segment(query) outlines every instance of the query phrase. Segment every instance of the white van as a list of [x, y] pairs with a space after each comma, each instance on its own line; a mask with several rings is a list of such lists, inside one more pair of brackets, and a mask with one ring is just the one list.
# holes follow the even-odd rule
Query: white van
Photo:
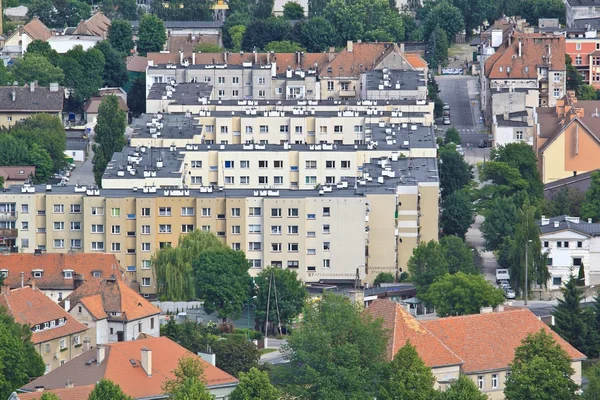
[[508, 269], [497, 269], [496, 272], [496, 281], [497, 283], [503, 280], [511, 281], [510, 280], [510, 278]]

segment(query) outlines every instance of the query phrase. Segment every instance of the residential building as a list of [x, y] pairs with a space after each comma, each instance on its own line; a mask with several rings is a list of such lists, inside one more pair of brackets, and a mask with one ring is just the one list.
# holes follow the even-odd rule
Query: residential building
[[28, 85], [24, 86], [0, 86], [0, 127], [9, 128], [13, 126], [17, 123], [31, 116], [41, 113], [45, 113], [60, 116], [62, 112], [64, 100], [64, 89], [56, 84], [52, 84], [48, 87], [41, 87], [32, 82]]
[[[50, 253], [32, 253], [28, 245], [19, 253], [13, 253], [0, 257], [0, 273], [5, 277], [4, 284], [13, 289], [28, 286], [33, 286], [57, 303], [62, 300], [83, 283], [94, 278], [105, 278], [114, 275], [121, 278], [122, 272], [117, 259], [114, 254], [104, 254], [76, 253], [70, 254]], [[19, 212], [13, 208], [7, 208], [2, 212], [2, 208], [12, 204], [10, 207], [14, 207], [14, 203], [1, 203], [0, 208], [0, 215], [14, 215], [14, 218], [23, 217], [23, 211]], [[29, 218], [21, 218], [20, 230], [26, 225], [29, 231]], [[56, 226], [68, 232], [69, 226], [64, 227], [62, 222], [57, 221]], [[32, 221], [31, 229], [35, 232]]]
[[109, 29], [111, 25], [111, 21], [100, 11], [94, 13], [90, 18], [84, 21], [80, 21], [76, 28], [71, 32], [67, 32], [67, 34], [75, 35], [92, 36], [100, 37], [107, 40]]
[[566, 29], [566, 52], [571, 58], [572, 64], [582, 76], [585, 83], [591, 85], [597, 89], [600, 89], [600, 38], [597, 30], [574, 28]]
[[90, 142], [88, 139], [82, 138], [79, 139], [75, 138], [67, 138], [66, 144], [66, 148], [64, 152], [66, 157], [72, 160], [71, 162], [85, 162], [88, 151], [89, 150]]
[[42, 358], [45, 365], [45, 373], [52, 371], [85, 352], [95, 345], [95, 337], [90, 336], [87, 327], [72, 317], [63, 309], [45, 295], [37, 288], [28, 286], [10, 290], [4, 285], [0, 297], [0, 306], [6, 309], [9, 314], [13, 316], [16, 322], [29, 326], [32, 332], [31, 339], [37, 351]]
[[[99, 108], [104, 96], [114, 94], [110, 92], [100, 92], [100, 95], [92, 97], [85, 102], [83, 109], [83, 116], [86, 121], [91, 122], [96, 121], [98, 114]], [[127, 104], [127, 99], [126, 95], [124, 96], [117, 96], [118, 104], [119, 108], [127, 114], [129, 111]]]
[[575, 176], [572, 176], [565, 178], [546, 183], [544, 186], [544, 197], [547, 199], [551, 199], [560, 192], [565, 189], [570, 189], [577, 190], [581, 192], [585, 192], [591, 184], [592, 180], [592, 173], [596, 171], [588, 171], [590, 172], [581, 173]]
[[541, 178], [545, 184], [600, 168], [600, 115], [598, 111], [600, 107], [600, 101], [593, 100], [585, 101], [578, 101], [573, 94], [567, 94], [557, 102], [556, 106], [551, 108], [536, 108], [534, 112], [534, 149], [537, 154]]
[[414, 346], [426, 365], [430, 366], [436, 379], [436, 386], [444, 391], [450, 382], [458, 378], [459, 373], [468, 376], [490, 400], [504, 400], [504, 387], [516, 349], [528, 335], [536, 333], [542, 330], [551, 335], [566, 352], [572, 360], [571, 365], [574, 371], [572, 378], [577, 385], [581, 384], [581, 363], [586, 357], [558, 335], [527, 309], [499, 306], [495, 311], [491, 307], [482, 309], [480, 314], [423, 320], [417, 320], [399, 304], [389, 300], [374, 300], [365, 312], [383, 320], [389, 336], [388, 347], [388, 358], [392, 358], [395, 353], [409, 341]]
[[0, 169], [0, 175], [3, 179], [4, 183], [3, 187], [7, 187], [11, 185], [21, 185], [30, 180], [35, 173], [35, 166], [2, 166]]
[[[62, 400], [78, 400], [87, 399], [93, 390], [96, 384], [90, 384], [90, 385], [74, 387], [68, 381], [63, 388], [49, 390], [49, 392], [56, 394]], [[20, 393], [13, 392], [9, 398], [9, 400], [39, 400], [42, 394], [38, 391], [32, 391], [34, 392]]]
[[492, 120], [492, 127], [493, 145], [496, 146], [512, 143], [524, 142], [530, 145], [533, 145], [533, 120], [529, 113], [532, 113], [531, 108], [523, 111], [493, 115]]
[[20, 57], [25, 53], [29, 44], [35, 40], [46, 41], [53, 36], [51, 31], [39, 20], [37, 16], [35, 16], [26, 24], [18, 27], [5, 41], [1, 54], [12, 57]]
[[[87, 387], [93, 385], [102, 379], [108, 379], [120, 386], [125, 394], [139, 400], [146, 399], [168, 399], [162, 388], [166, 381], [175, 379], [174, 371], [181, 357], [198, 357], [204, 367], [203, 376], [207, 390], [218, 400], [226, 400], [238, 384], [237, 379], [200, 358], [166, 337], [157, 338], [147, 338], [126, 342], [113, 343], [96, 347], [64, 366], [23, 386], [20, 391], [27, 392], [63, 390], [67, 381], [72, 388]], [[14, 393], [12, 399], [20, 398], [21, 394]]]
[[600, 10], [598, 10], [597, 3], [592, 0], [565, 0], [566, 12], [566, 22], [568, 27], [573, 27], [577, 26], [578, 20], [596, 20], [600, 19]]
[[580, 221], [579, 217], [562, 216], [547, 218], [543, 215], [540, 224], [540, 238], [543, 253], [547, 253], [547, 264], [551, 276], [548, 283], [549, 288], [557, 289], [567, 282], [570, 274], [577, 276], [582, 265], [584, 266], [585, 280], [585, 285], [592, 285], [600, 283], [600, 269], [598, 265], [600, 258], [600, 223], [594, 222], [590, 219], [586, 221]]
[[[166, 51], [174, 52], [176, 54], [181, 51], [187, 54], [193, 52], [196, 46], [201, 43], [207, 43], [222, 46], [222, 34], [223, 20], [215, 20], [213, 21], [164, 21], [164, 24], [167, 36]], [[139, 21], [131, 21], [133, 31], [137, 32], [139, 25]]]
[[60, 54], [63, 54], [76, 47], [77, 46], [81, 46], [85, 52], [86, 51], [93, 47], [104, 39], [102, 36], [74, 35], [57, 35], [50, 37], [47, 41], [53, 50]]
[[62, 302], [66, 310], [79, 321], [90, 327], [90, 332], [96, 334], [96, 342], [100, 344], [134, 340], [141, 334], [157, 337], [160, 335], [159, 322], [160, 309], [151, 304], [121, 280], [111, 275], [110, 277], [89, 280], [85, 282], [74, 291]]

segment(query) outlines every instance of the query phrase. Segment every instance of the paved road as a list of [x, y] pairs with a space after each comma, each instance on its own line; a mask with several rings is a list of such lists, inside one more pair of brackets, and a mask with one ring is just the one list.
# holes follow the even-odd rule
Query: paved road
[[69, 185], [81, 184], [82, 185], [90, 185], [95, 184], [92, 161], [94, 154], [90, 141], [90, 145], [88, 153], [88, 157], [84, 163], [76, 163], [75, 162], [76, 166], [72, 173], [70, 178]]
[[267, 342], [267, 348], [275, 348], [278, 350], [273, 352], [262, 355], [259, 361], [260, 365], [266, 362], [270, 363], [274, 365], [290, 362], [284, 358], [282, 353], [281, 353], [280, 349], [283, 344], [287, 343], [287, 340], [280, 340], [272, 338], [269, 338]]

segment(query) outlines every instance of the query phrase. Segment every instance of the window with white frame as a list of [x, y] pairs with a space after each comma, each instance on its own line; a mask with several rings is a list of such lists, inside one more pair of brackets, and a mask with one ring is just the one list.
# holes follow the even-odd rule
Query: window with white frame
[[120, 234], [121, 232], [120, 225], [112, 225], [111, 228], [111, 233], [114, 234]]
[[250, 259], [248, 260], [251, 268], [262, 268], [262, 260], [258, 259]]
[[255, 224], [250, 224], [248, 227], [248, 233], [251, 234], [259, 234], [262, 232], [261, 225]]
[[241, 243], [232, 243], [231, 246], [232, 250], [237, 251], [241, 251]]
[[515, 139], [518, 140], [523, 140], [523, 131], [516, 131], [515, 134]]
[[81, 229], [81, 222], [77, 221], [75, 221], [70, 223], [70, 229], [73, 231], [80, 231]]
[[203, 217], [210, 217], [211, 215], [211, 208], [205, 207], [203, 207], [201, 211], [202, 218]]
[[55, 204], [53, 207], [53, 212], [56, 213], [64, 213], [64, 204]]
[[553, 95], [555, 98], [559, 98], [561, 93], [560, 89], [558, 88], [554, 88], [553, 93]]
[[82, 239], [71, 239], [70, 242], [70, 247], [74, 249], [78, 249], [82, 247], [81, 240]]
[[54, 222], [53, 225], [53, 229], [56, 231], [60, 231], [64, 230], [64, 222]]
[[288, 228], [288, 234], [293, 235], [297, 235], [299, 233], [299, 229], [298, 225], [289, 225]]
[[478, 377], [477, 375], [477, 384], [479, 389], [482, 390], [484, 389], [484, 377], [483, 375], [479, 375]]
[[261, 251], [262, 245], [262, 243], [260, 242], [249, 242], [248, 246], [248, 250], [251, 251]]
[[151, 286], [151, 278], [143, 277], [142, 280], [142, 285], [143, 287], [147, 287]]
[[241, 226], [239, 225], [232, 225], [231, 230], [233, 235], [237, 235], [241, 234]]
[[328, 269], [331, 267], [331, 260], [329, 259], [323, 259], [323, 268]]
[[65, 242], [64, 239], [54, 239], [54, 243], [53, 247], [56, 248], [64, 248], [65, 246], [64, 247]]
[[202, 161], [200, 160], [192, 160], [190, 164], [192, 169], [201, 169], [202, 167]]
[[79, 204], [71, 204], [70, 207], [70, 212], [73, 213], [81, 213], [81, 205]]
[[272, 243], [271, 246], [271, 252], [281, 252], [281, 247], [282, 249], [281, 243]]
[[91, 215], [96, 216], [100, 216], [104, 215], [104, 207], [91, 207]]
[[91, 233], [104, 233], [104, 225], [102, 224], [92, 224], [91, 227]]
[[184, 216], [193, 216], [194, 214], [194, 207], [182, 207], [181, 210], [181, 215]]
[[250, 177], [248, 176], [241, 176], [240, 179], [240, 184], [242, 185], [246, 185], [250, 183]]
[[277, 235], [281, 235], [282, 231], [282, 229], [281, 225], [273, 225], [275, 226], [271, 226], [271, 234]]
[[261, 207], [249, 207], [249, 210], [248, 215], [251, 216], [261, 216]]
[[120, 252], [121, 250], [121, 244], [119, 243], [112, 243], [111, 246], [111, 251], [116, 252]]
[[159, 233], [171, 233], [172, 231], [172, 226], [169, 224], [160, 224], [159, 227]]
[[492, 374], [491, 379], [491, 385], [492, 389], [497, 389], [498, 387], [498, 375], [496, 374]]
[[231, 216], [234, 217], [240, 217], [241, 215], [241, 209], [239, 208], [232, 208], [231, 211]]
[[141, 268], [145, 270], [147, 270], [151, 269], [151, 260], [142, 260], [141, 264]]
[[143, 242], [145, 243], [141, 243], [141, 251], [144, 252], [149, 252], [150, 250], [151, 244], [148, 242]]
[[171, 207], [159, 207], [159, 216], [171, 216]]
[[120, 217], [120, 208], [111, 208], [111, 216], [114, 217]]
[[242, 160], [244, 161], [240, 161], [240, 168], [243, 169], [249, 169], [250, 167], [250, 161], [246, 160]]
[[299, 216], [299, 212], [298, 208], [288, 208], [288, 217], [297, 217]]
[[223, 134], [227, 134], [228, 132], [228, 126], [221, 126], [220, 129], [220, 133]]
[[104, 251], [104, 242], [100, 241], [94, 241], [92, 242], [91, 243], [91, 250], [98, 251]]
[[299, 248], [299, 244], [297, 243], [288, 243], [288, 252], [298, 252]]

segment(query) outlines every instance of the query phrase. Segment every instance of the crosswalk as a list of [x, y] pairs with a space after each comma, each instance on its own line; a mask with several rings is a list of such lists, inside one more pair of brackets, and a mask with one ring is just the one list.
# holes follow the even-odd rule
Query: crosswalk
[[462, 132], [469, 133], [469, 132], [473, 133], [477, 132], [473, 129], [456, 129], [460, 132]]

